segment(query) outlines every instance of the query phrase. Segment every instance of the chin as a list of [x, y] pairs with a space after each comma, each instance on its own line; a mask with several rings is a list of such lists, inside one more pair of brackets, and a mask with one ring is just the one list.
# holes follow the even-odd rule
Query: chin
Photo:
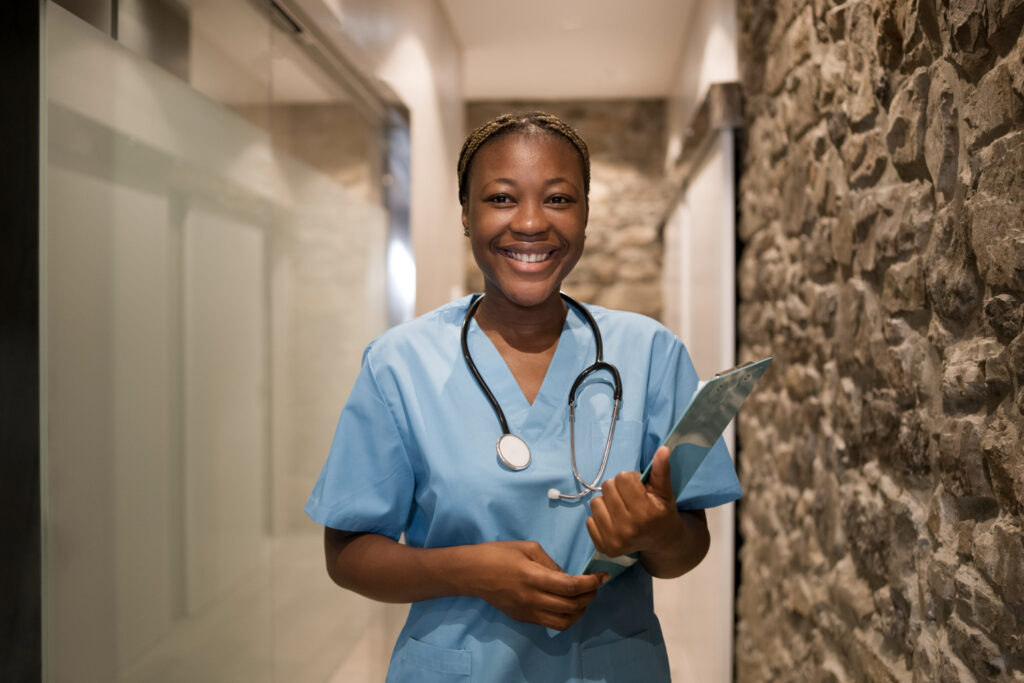
[[515, 286], [507, 288], [495, 286], [494, 290], [509, 301], [520, 307], [529, 308], [539, 306], [558, 296], [560, 285], [530, 286]]

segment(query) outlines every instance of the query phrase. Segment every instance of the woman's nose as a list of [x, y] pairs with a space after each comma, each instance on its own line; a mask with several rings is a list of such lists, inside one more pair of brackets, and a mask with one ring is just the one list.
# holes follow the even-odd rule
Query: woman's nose
[[547, 229], [547, 221], [544, 213], [542, 203], [535, 201], [524, 201], [520, 203], [519, 209], [516, 213], [515, 219], [511, 227], [513, 231], [521, 233], [535, 233], [543, 231]]

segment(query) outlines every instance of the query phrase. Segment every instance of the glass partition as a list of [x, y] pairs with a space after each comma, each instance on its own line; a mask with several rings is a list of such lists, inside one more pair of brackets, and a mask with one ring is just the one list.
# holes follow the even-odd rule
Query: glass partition
[[114, 3], [118, 41], [55, 3], [46, 4], [46, 151], [43, 298], [45, 326], [44, 631], [46, 678], [55, 681], [326, 681], [358, 643], [362, 630], [390, 619], [386, 609], [333, 587], [323, 570], [321, 531], [301, 509], [327, 451], [338, 412], [353, 382], [363, 346], [387, 326], [385, 263], [389, 220], [380, 188], [387, 127], [350, 96], [266, 4], [244, 1], [135, 1]]

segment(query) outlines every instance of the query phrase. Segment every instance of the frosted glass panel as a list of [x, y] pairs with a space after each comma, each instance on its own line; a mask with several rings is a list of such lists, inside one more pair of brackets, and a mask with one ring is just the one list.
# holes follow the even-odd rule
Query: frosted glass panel
[[[312, 68], [252, 2], [184, 3], [174, 56], [188, 78], [178, 77], [135, 51], [152, 37], [141, 13], [130, 29], [137, 46], [129, 50], [52, 3], [46, 5], [47, 85], [44, 293], [46, 390], [44, 629], [48, 681], [321, 681], [330, 678], [367, 629], [389, 619], [387, 609], [336, 588], [323, 571], [320, 529], [301, 514], [365, 346], [386, 324], [384, 269], [387, 217], [373, 184], [381, 154], [376, 129], [323, 73], [274, 84], [292, 71]], [[225, 24], [245, 33], [220, 41]]]
[[266, 398], [267, 387], [265, 266], [264, 237], [260, 228], [198, 209], [188, 212], [184, 226], [184, 422], [186, 613], [193, 614], [210, 604], [251, 571], [251, 561], [269, 558], [269, 538], [265, 532], [266, 482], [268, 464]]

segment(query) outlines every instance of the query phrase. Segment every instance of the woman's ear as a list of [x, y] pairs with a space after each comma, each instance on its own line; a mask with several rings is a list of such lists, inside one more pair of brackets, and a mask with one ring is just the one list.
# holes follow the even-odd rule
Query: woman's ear
[[470, 233], [469, 230], [469, 220], [466, 207], [463, 203], [461, 210], [461, 219], [464, 230], [464, 236], [468, 237]]

